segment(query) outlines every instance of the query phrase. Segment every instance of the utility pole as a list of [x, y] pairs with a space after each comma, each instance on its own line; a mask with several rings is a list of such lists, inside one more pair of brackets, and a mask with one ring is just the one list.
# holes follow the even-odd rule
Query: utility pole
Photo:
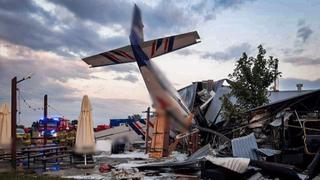
[[44, 111], [44, 123], [45, 121], [44, 126], [44, 145], [48, 144], [47, 143], [46, 130], [47, 132], [47, 118], [48, 110], [47, 112], [48, 102], [48, 98], [47, 94], [45, 95], [44, 96], [44, 109], [43, 107]]
[[12, 79], [11, 86], [11, 163], [13, 168], [16, 169], [16, 121], [17, 115], [16, 117], [17, 109], [17, 77], [15, 77]]
[[17, 123], [16, 125], [17, 113], [17, 84], [23, 81], [31, 78], [32, 74], [32, 73], [27, 76], [21, 79], [22, 80], [17, 80], [17, 78], [16, 76], [12, 79], [11, 84], [11, 164], [13, 169], [16, 169], [16, 139], [17, 139], [16, 135], [16, 131]]

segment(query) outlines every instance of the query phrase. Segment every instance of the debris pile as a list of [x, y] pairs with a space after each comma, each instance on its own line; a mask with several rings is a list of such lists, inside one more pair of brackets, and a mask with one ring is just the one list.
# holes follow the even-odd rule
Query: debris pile
[[[246, 179], [267, 179], [271, 178], [290, 179], [311, 179], [319, 175], [320, 171], [320, 134], [320, 105], [319, 101], [320, 97], [320, 90], [310, 91], [292, 91], [294, 92], [269, 91], [269, 97], [270, 103], [266, 105], [258, 107], [247, 112], [249, 118], [246, 124], [237, 125], [231, 124], [223, 119], [221, 113], [221, 97], [231, 91], [224, 79], [216, 82], [210, 81], [196, 82], [180, 90], [179, 93], [184, 101], [195, 116], [194, 120], [198, 131], [186, 133], [177, 134], [170, 132], [170, 139], [171, 146], [175, 139], [182, 138], [179, 142], [175, 144], [175, 148], [170, 152], [171, 156], [154, 160], [146, 159], [142, 162], [135, 164], [131, 164], [130, 168], [136, 171], [137, 169], [145, 175], [148, 173], [155, 174], [170, 173], [206, 179], [229, 179], [233, 178]], [[195, 151], [191, 151], [190, 145], [198, 145]], [[198, 134], [198, 139], [191, 138], [193, 134]], [[230, 97], [231, 102], [235, 102], [234, 98]]]

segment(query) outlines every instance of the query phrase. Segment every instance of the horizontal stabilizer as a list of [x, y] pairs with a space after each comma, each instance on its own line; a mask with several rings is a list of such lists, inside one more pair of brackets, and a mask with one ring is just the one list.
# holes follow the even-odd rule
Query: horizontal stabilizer
[[[141, 48], [150, 59], [185, 47], [192, 45], [196, 43], [200, 42], [200, 38], [197, 32], [196, 31], [174, 36], [167, 37], [148, 41], [142, 43]], [[109, 65], [125, 63], [134, 62], [136, 61], [132, 51], [131, 45], [120, 48], [88, 57], [82, 59], [86, 62], [86, 63], [92, 67], [106, 66]]]

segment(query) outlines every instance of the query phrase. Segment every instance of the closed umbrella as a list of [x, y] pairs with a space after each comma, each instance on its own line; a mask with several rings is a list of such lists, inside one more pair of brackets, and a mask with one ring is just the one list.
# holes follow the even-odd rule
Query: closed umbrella
[[9, 149], [11, 142], [11, 118], [9, 110], [9, 108], [8, 104], [4, 103], [0, 108], [0, 149]]
[[91, 105], [89, 99], [87, 95], [86, 94], [83, 98], [82, 103], [81, 110], [78, 123], [76, 136], [75, 149], [77, 153], [84, 154], [85, 156], [85, 166], [86, 164], [86, 154], [94, 152], [95, 146], [94, 133], [93, 129], [92, 110]]

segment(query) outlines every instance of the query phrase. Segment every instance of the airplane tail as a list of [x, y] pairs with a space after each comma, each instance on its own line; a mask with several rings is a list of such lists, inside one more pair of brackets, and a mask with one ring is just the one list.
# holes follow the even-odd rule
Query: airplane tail
[[168, 53], [200, 42], [199, 34], [195, 31], [177, 35], [156, 39], [148, 41], [144, 41], [143, 25], [142, 20], [141, 12], [137, 5], [135, 5], [133, 15], [132, 23], [131, 32], [129, 37], [131, 45], [112, 50], [84, 58], [83, 59], [86, 63], [92, 67], [96, 67], [117, 64], [134, 62], [138, 62], [139, 67], [140, 66], [146, 63], [149, 59]]
[[130, 41], [132, 45], [141, 45], [144, 41], [143, 26], [144, 28], [143, 22], [142, 24], [141, 12], [138, 6], [136, 4], [134, 7], [132, 23], [130, 37]]

